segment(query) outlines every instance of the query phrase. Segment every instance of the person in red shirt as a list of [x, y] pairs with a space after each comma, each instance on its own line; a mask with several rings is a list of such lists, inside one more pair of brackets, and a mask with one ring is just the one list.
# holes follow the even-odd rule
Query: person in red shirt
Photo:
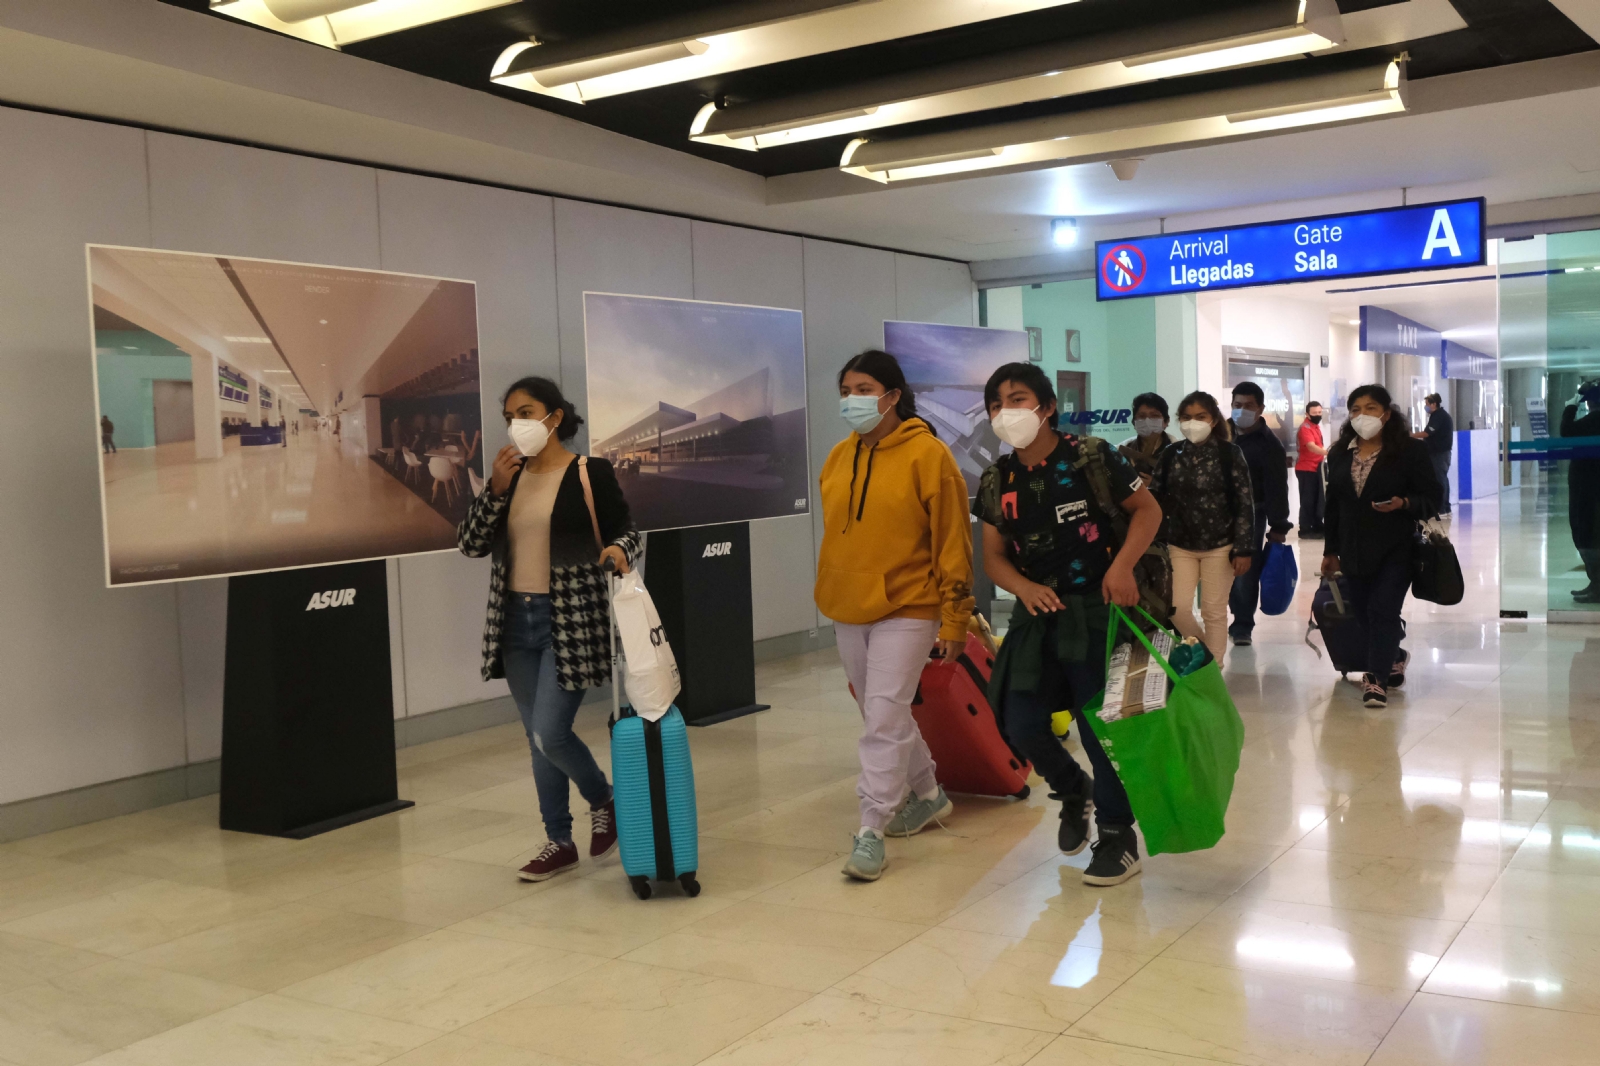
[[1321, 426], [1323, 412], [1321, 403], [1312, 400], [1305, 405], [1305, 416], [1297, 432], [1298, 454], [1295, 467], [1300, 499], [1299, 529], [1301, 538], [1319, 538], [1324, 536], [1324, 489], [1322, 467], [1327, 451]]

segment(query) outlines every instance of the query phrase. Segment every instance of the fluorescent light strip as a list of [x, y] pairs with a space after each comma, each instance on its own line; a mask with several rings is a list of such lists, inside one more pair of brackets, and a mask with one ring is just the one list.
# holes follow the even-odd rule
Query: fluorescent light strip
[[471, 13], [509, 5], [517, 0], [211, 0], [211, 9], [216, 13], [332, 48]]
[[[529, 42], [514, 43], [499, 56], [491, 72], [491, 80], [501, 85], [580, 102], [791, 60], [1074, 3], [1079, 0], [866, 0], [844, 6], [720, 32], [697, 33], [675, 40], [662, 40], [619, 54], [603, 51], [589, 58], [623, 57], [661, 46], [693, 41], [706, 46], [702, 53], [659, 61], [636, 62], [610, 73], [556, 85], [546, 81], [536, 60], [540, 45]], [[562, 49], [562, 68], [578, 62], [569, 49]]]
[[[1253, 9], [1196, 17], [1163, 29], [1115, 34], [1029, 49], [1022, 52], [869, 83], [854, 89], [832, 89], [798, 98], [717, 109], [714, 103], [705, 104], [691, 126], [690, 137], [698, 142], [752, 150], [981, 111], [1197, 73], [1265, 63], [1334, 48], [1345, 39], [1334, 0], [1267, 0]], [[1148, 41], [1151, 32], [1164, 32], [1185, 44], [1127, 57], [1125, 50]], [[949, 91], [924, 91], [930, 81], [947, 80]], [[999, 71], [1008, 68], [1024, 76], [1000, 76]], [[854, 95], [856, 107], [837, 106]]]
[[[1403, 112], [1406, 108], [1403, 72], [1395, 61], [1382, 68], [1381, 82], [1369, 71], [1304, 79], [1299, 88], [1325, 84], [1334, 90], [1326, 98], [1263, 109], [1227, 105], [1244, 101], [1244, 91], [1231, 90], [1154, 102], [1156, 109], [1144, 104], [1065, 115], [1053, 120], [1030, 120], [1000, 127], [881, 142], [858, 139], [845, 148], [840, 169], [886, 184], [1008, 167], [1066, 165], [1077, 159], [1095, 158], [1192, 143], [1222, 140], [1248, 134], [1334, 123]], [[1296, 82], [1276, 82], [1246, 90], [1265, 101], [1296, 87]], [[1213, 101], [1219, 106], [1213, 114], [1161, 122], [1162, 111], [1194, 111]], [[1009, 143], [985, 146], [971, 143], [986, 136], [1005, 137], [1009, 131], [1025, 135]], [[1377, 84], [1360, 96], [1349, 91], [1350, 82], [1363, 74]], [[1085, 129], [1083, 133], [1046, 135], [1052, 122], [1058, 130]], [[1118, 115], [1128, 116], [1126, 124], [1117, 123]]]

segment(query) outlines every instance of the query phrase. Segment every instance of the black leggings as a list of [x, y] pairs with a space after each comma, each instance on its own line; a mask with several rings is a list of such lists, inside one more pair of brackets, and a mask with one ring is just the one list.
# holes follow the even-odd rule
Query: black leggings
[[1351, 607], [1357, 623], [1364, 635], [1367, 649], [1367, 671], [1384, 684], [1397, 661], [1404, 632], [1402, 609], [1411, 581], [1411, 550], [1409, 546], [1389, 554], [1374, 571], [1365, 575], [1347, 575], [1350, 587]]

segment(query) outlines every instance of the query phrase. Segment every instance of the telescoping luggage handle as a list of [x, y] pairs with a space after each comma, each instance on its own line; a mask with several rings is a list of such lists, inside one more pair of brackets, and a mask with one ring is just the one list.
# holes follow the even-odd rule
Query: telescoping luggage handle
[[[1342, 594], [1339, 587], [1338, 578], [1342, 576], [1342, 572], [1336, 571], [1332, 576], [1325, 575], [1322, 582], [1330, 591], [1336, 612], [1342, 617], [1347, 613]], [[1318, 630], [1314, 607], [1308, 623], [1304, 641], [1321, 659], [1322, 649], [1313, 644], [1310, 639], [1312, 633]]]

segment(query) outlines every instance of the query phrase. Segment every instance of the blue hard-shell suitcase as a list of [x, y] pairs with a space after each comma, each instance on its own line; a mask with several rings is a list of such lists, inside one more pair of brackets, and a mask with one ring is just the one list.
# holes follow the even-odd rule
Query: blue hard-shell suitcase
[[[615, 618], [610, 615], [612, 668], [611, 760], [613, 786], [621, 862], [635, 894], [643, 901], [652, 895], [650, 881], [678, 881], [687, 896], [698, 896], [701, 887], [696, 877], [698, 866], [698, 830], [694, 776], [685, 722], [675, 704], [655, 723], [638, 716], [631, 706], [619, 706], [618, 652]], [[608, 559], [604, 567], [609, 575], [613, 569]], [[613, 595], [616, 580], [607, 578]]]
[[649, 722], [625, 706], [611, 728], [612, 769], [621, 862], [635, 894], [642, 900], [651, 897], [650, 881], [678, 881], [688, 896], [698, 896], [698, 834], [694, 777], [685, 723], [679, 710], [673, 705], [658, 722]]

